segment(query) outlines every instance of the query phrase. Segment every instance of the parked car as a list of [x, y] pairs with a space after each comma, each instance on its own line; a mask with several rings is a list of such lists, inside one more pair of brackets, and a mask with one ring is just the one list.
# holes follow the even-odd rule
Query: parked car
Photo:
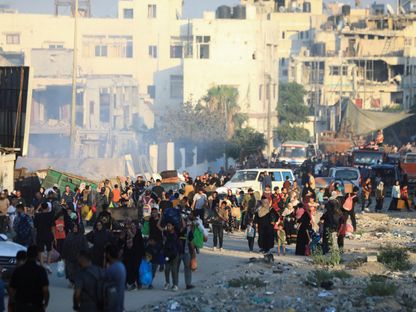
[[0, 234], [0, 266], [2, 270], [2, 277], [3, 281], [7, 284], [16, 265], [16, 253], [22, 250], [26, 251], [26, 247], [13, 242], [9, 241], [5, 234]]
[[293, 173], [291, 169], [283, 168], [269, 168], [261, 169], [257, 168], [253, 169], [237, 170], [236, 172], [232, 177], [230, 181], [226, 183], [223, 187], [217, 189], [217, 193], [226, 192], [227, 189], [231, 189], [235, 195], [238, 190], [241, 190], [247, 192], [250, 187], [255, 191], [262, 193], [260, 174], [265, 171], [272, 174], [272, 183], [271, 187], [272, 189], [276, 186], [282, 189], [286, 177], [289, 177], [289, 180], [292, 184], [295, 178]]
[[329, 173], [328, 176], [337, 181], [346, 181], [350, 182], [356, 186], [360, 186], [361, 182], [361, 176], [360, 171], [358, 168], [350, 167], [333, 167], [329, 169]]

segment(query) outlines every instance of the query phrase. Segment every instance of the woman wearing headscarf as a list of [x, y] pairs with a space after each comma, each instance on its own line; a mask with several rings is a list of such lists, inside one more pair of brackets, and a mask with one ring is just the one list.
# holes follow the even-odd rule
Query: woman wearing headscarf
[[395, 183], [392, 188], [391, 199], [389, 210], [397, 210], [397, 205], [400, 198], [401, 193], [400, 190], [400, 183], [397, 179], [395, 182]]
[[376, 199], [376, 203], [375, 212], [379, 212], [382, 210], [384, 201], [385, 193], [384, 182], [380, 181], [378, 185], [377, 186], [375, 194]]
[[65, 262], [65, 269], [66, 277], [72, 285], [74, 284], [76, 276], [80, 269], [78, 262], [78, 256], [81, 250], [88, 250], [88, 245], [87, 240], [83, 233], [79, 228], [78, 224], [75, 223], [72, 228], [69, 232], [64, 242], [63, 249], [62, 257]]
[[103, 227], [102, 221], [97, 221], [94, 227], [94, 230], [90, 232], [86, 235], [87, 241], [93, 244], [92, 251], [92, 263], [97, 266], [103, 268], [104, 266], [104, 254], [106, 245], [113, 241], [111, 232]]
[[296, 255], [302, 255], [300, 256], [310, 255], [307, 252], [309, 248], [309, 244], [311, 240], [310, 238], [310, 234], [309, 233], [312, 228], [311, 223], [311, 218], [309, 213], [306, 209], [298, 221], [299, 225], [297, 236], [296, 247]]
[[267, 252], [274, 247], [274, 227], [273, 223], [275, 222], [271, 213], [270, 212], [270, 203], [268, 199], [263, 199], [260, 208], [257, 212], [254, 220], [257, 225], [258, 229], [258, 245], [261, 252]]
[[136, 287], [141, 288], [140, 282], [138, 278], [138, 273], [141, 262], [141, 260], [145, 254], [144, 250], [144, 244], [142, 235], [140, 230], [134, 222], [130, 222], [127, 228], [123, 250], [123, 262], [125, 266], [126, 270], [126, 276], [127, 290], [134, 290]]

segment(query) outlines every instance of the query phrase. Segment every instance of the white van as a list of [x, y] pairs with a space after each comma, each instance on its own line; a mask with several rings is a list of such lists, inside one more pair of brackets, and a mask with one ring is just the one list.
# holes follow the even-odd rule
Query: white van
[[217, 189], [217, 193], [223, 193], [227, 191], [227, 189], [231, 189], [235, 195], [237, 191], [243, 190], [246, 194], [249, 188], [251, 188], [255, 191], [262, 193], [262, 184], [260, 180], [259, 182], [260, 174], [263, 172], [272, 173], [272, 189], [277, 186], [282, 189], [283, 184], [287, 177], [289, 177], [289, 180], [292, 184], [295, 178], [292, 170], [284, 168], [285, 169], [273, 168], [268, 168], [266, 169], [249, 169], [237, 170], [230, 180], [222, 187]]
[[287, 141], [281, 145], [280, 151], [278, 157], [279, 161], [283, 161], [289, 164], [299, 166], [303, 164], [305, 160], [307, 160], [308, 156], [316, 156], [314, 155], [308, 155], [312, 150], [308, 149], [309, 145], [305, 142], [295, 141]]

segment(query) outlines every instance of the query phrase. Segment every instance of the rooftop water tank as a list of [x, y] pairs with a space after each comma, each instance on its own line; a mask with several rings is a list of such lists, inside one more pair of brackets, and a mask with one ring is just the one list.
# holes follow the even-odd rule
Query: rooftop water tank
[[342, 15], [345, 16], [349, 16], [351, 11], [351, 6], [349, 5], [343, 5], [342, 8]]
[[309, 2], [304, 2], [303, 5], [303, 12], [308, 13], [312, 12], [311, 11], [311, 3]]
[[233, 18], [236, 19], [245, 19], [246, 17], [246, 7], [241, 5], [238, 5], [233, 8]]
[[232, 17], [231, 12], [231, 7], [223, 5], [223, 6], [218, 7], [216, 11], [216, 18], [219, 19], [230, 19]]

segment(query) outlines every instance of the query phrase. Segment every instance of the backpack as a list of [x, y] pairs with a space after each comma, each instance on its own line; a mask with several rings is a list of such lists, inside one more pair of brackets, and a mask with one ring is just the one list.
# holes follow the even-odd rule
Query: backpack
[[118, 306], [118, 299], [117, 288], [115, 284], [111, 281], [106, 278], [103, 270], [100, 270], [98, 276], [93, 272], [87, 269], [87, 271], [96, 281], [95, 296], [89, 295], [91, 299], [95, 302], [98, 310], [101, 311], [108, 312], [112, 311], [116, 311]]
[[169, 208], [164, 211], [163, 216], [161, 223], [162, 227], [165, 227], [168, 222], [170, 222], [174, 225], [176, 230], [177, 230], [180, 228], [181, 220], [181, 210], [176, 208]]
[[16, 242], [17, 242], [23, 245], [30, 245], [32, 241], [33, 235], [33, 228], [32, 223], [30, 217], [25, 214], [23, 214], [14, 221], [16, 225], [15, 227], [16, 237]]
[[350, 194], [349, 194], [345, 201], [343, 205], [343, 209], [345, 209], [347, 211], [351, 211], [353, 207], [354, 203], [353, 204], [353, 200], [356, 196], [355, 195], [353, 196]]

